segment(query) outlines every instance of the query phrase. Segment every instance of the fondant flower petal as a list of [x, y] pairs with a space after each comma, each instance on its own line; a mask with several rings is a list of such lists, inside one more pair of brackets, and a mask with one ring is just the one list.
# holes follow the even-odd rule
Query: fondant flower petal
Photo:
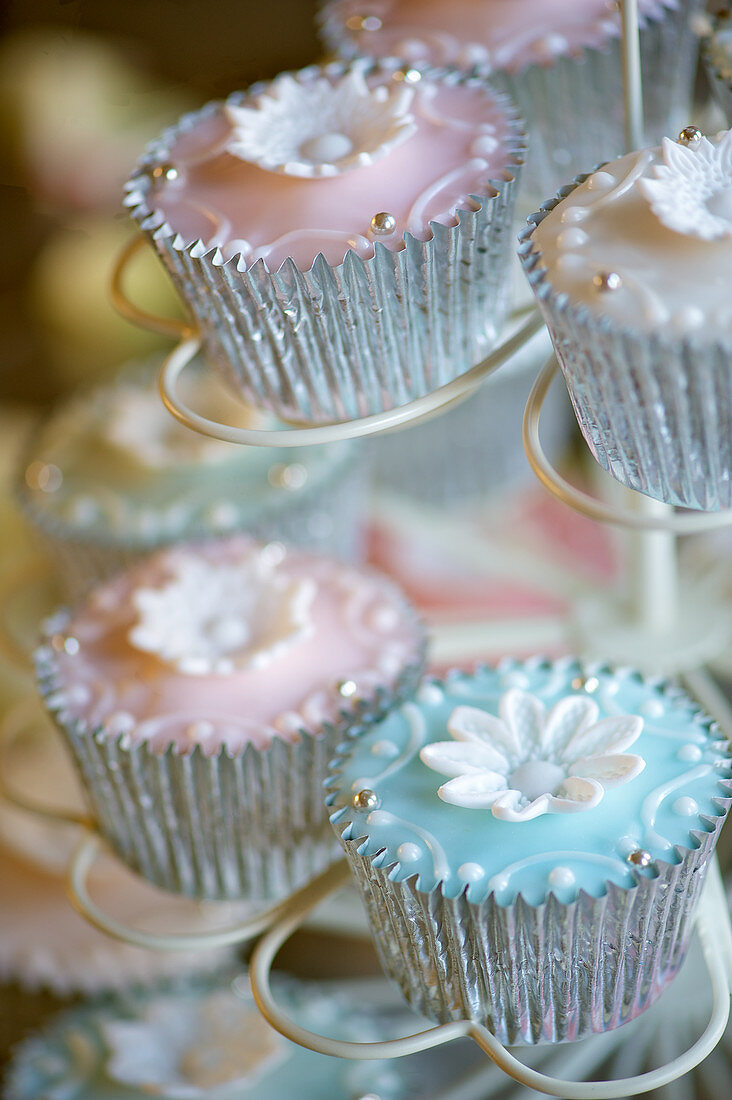
[[532, 750], [540, 745], [542, 732], [546, 719], [546, 708], [538, 698], [518, 689], [510, 689], [500, 698], [499, 713], [511, 736], [512, 752], [524, 759], [531, 754]]
[[569, 776], [561, 785], [551, 797], [552, 801], [551, 812], [577, 812], [592, 808], [600, 802], [604, 793], [603, 785], [594, 779], [581, 777]]
[[559, 700], [552, 708], [546, 719], [541, 736], [540, 747], [545, 755], [563, 758], [565, 746], [575, 737], [580, 736], [596, 722], [599, 711], [596, 703], [589, 696], [579, 695], [572, 695]]
[[484, 772], [503, 774], [508, 770], [507, 761], [501, 753], [484, 743], [454, 741], [429, 743], [420, 750], [420, 758], [424, 764], [443, 775], [454, 776]]
[[570, 761], [586, 756], [608, 753], [623, 752], [633, 744], [641, 733], [644, 721], [637, 715], [621, 715], [603, 719], [587, 729], [578, 731], [568, 742], [563, 754], [563, 760]]
[[450, 734], [457, 740], [483, 743], [487, 743], [503, 755], [516, 756], [520, 750], [520, 745], [510, 728], [499, 718], [479, 708], [467, 706], [459, 706], [451, 713], [447, 724]]
[[542, 795], [530, 802], [522, 802], [520, 792], [513, 790], [509, 790], [496, 798], [491, 809], [493, 816], [501, 820], [512, 822], [520, 822], [530, 820], [550, 811], [551, 796], [547, 794]]
[[464, 775], [452, 779], [438, 789], [438, 795], [445, 802], [466, 808], [488, 808], [492, 806], [497, 796], [506, 789], [506, 782], [503, 776], [490, 772], [485, 772], [476, 774]]
[[628, 782], [637, 776], [645, 768], [645, 761], [639, 756], [632, 754], [607, 754], [598, 756], [581, 758], [572, 765], [571, 775], [595, 780], [601, 783], [605, 788], [619, 785]]

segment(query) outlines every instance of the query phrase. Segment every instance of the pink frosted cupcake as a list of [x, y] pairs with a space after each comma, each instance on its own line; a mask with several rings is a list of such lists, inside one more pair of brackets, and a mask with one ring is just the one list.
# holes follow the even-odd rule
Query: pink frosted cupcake
[[321, 790], [329, 759], [353, 727], [366, 727], [412, 690], [422, 668], [424, 632], [401, 593], [387, 578], [324, 558], [240, 538], [221, 543], [164, 552], [95, 591], [77, 612], [54, 617], [37, 657], [42, 694], [71, 749], [100, 831], [127, 864], [157, 885], [190, 896], [215, 898], [270, 897], [287, 893], [330, 862], [333, 847]]
[[[623, 151], [622, 82], [619, 49], [620, 21], [616, 4], [603, 0], [332, 0], [324, 5], [321, 17], [323, 35], [328, 45], [342, 56], [363, 55], [374, 58], [390, 58], [420, 68], [431, 65], [450, 65], [462, 70], [502, 76], [527, 123], [530, 140], [524, 183], [541, 200], [556, 190], [578, 165], [603, 161]], [[699, 40], [689, 27], [690, 16], [704, 7], [702, 0], [639, 0], [646, 131], [648, 141], [657, 141], [665, 133], [679, 130], [689, 114]]]
[[504, 275], [510, 256], [516, 178], [523, 160], [524, 139], [512, 105], [483, 80], [447, 70], [423, 76], [408, 69], [360, 63], [309, 68], [251, 88], [185, 117], [147, 150], [128, 186], [126, 204], [164, 262], [202, 334], [206, 357], [250, 403], [289, 419], [312, 422], [353, 418], [399, 406], [448, 382], [481, 360], [493, 343], [507, 308]]

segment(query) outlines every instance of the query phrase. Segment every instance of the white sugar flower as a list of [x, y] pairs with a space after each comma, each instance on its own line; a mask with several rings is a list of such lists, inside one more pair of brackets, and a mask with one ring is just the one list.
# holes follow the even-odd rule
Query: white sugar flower
[[645, 763], [641, 757], [624, 752], [637, 740], [642, 728], [642, 718], [627, 714], [598, 720], [599, 710], [594, 701], [585, 696], [569, 696], [556, 703], [548, 713], [542, 701], [530, 694], [513, 688], [504, 694], [499, 703], [499, 717], [475, 707], [461, 706], [454, 709], [447, 726], [454, 740], [426, 745], [419, 754], [425, 765], [452, 778], [437, 791], [443, 801], [467, 808], [490, 808], [494, 816], [507, 821], [525, 821], [546, 813], [570, 813], [591, 809], [601, 801], [606, 788], [629, 782], [643, 770]]
[[237, 562], [218, 564], [190, 557], [182, 557], [174, 564], [170, 579], [158, 587], [136, 589], [131, 598], [139, 617], [127, 636], [134, 647], [153, 654], [183, 673], [194, 675], [223, 674], [242, 669], [260, 668], [270, 663], [311, 631], [310, 607], [317, 587], [311, 579], [293, 579], [278, 574], [274, 562], [264, 549], [250, 553]]
[[302, 177], [336, 176], [348, 170], [373, 163], [412, 135], [416, 127], [410, 109], [414, 88], [380, 85], [370, 88], [361, 72], [355, 69], [334, 82], [325, 77], [303, 82], [285, 74], [275, 79], [253, 106], [226, 105], [226, 113], [234, 128], [226, 150], [233, 155], [254, 163], [267, 170]]
[[666, 227], [680, 234], [713, 240], [732, 235], [732, 130], [728, 130], [718, 141], [711, 141], [704, 137], [688, 147], [667, 138], [663, 140], [663, 164], [654, 165], [655, 180], [639, 180], [639, 186], [648, 200], [654, 213]]
[[103, 1020], [101, 1030], [110, 1056], [105, 1070], [111, 1079], [150, 1095], [161, 1095], [178, 1100], [213, 1100], [232, 1096], [232, 1088], [249, 1089], [261, 1075], [289, 1056], [289, 1051], [280, 1036], [270, 1028], [251, 1003], [242, 1004], [233, 994], [223, 990], [196, 1002], [186, 998], [159, 998], [132, 1020]]

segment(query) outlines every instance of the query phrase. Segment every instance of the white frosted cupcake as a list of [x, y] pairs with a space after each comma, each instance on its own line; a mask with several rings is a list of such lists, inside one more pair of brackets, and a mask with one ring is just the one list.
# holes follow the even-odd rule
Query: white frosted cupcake
[[36, 654], [43, 699], [70, 747], [98, 828], [120, 857], [147, 879], [166, 889], [196, 897], [272, 897], [287, 893], [328, 864], [333, 848], [321, 787], [335, 747], [356, 723], [370, 723], [411, 692], [421, 671], [425, 636], [411, 608], [395, 585], [381, 575], [299, 551], [238, 539], [164, 551], [96, 590], [75, 613], [56, 616], [48, 625], [47, 643]]
[[[522, 185], [539, 198], [554, 192], [578, 165], [598, 162], [623, 151], [622, 81], [619, 43], [620, 21], [616, 5], [599, 0], [339, 0], [324, 4], [321, 19], [325, 42], [343, 56], [394, 58], [420, 69], [426, 65], [448, 65], [502, 77], [526, 121], [531, 142]], [[699, 40], [689, 26], [690, 17], [704, 7], [703, 0], [639, 0], [646, 139], [650, 143], [683, 126], [690, 109]]]
[[505, 1044], [560, 1042], [615, 1028], [641, 1014], [670, 982], [685, 958], [696, 904], [732, 792], [732, 762], [726, 740], [688, 697], [658, 680], [646, 680], [631, 670], [538, 659], [449, 674], [444, 682], [424, 683], [412, 700], [357, 739], [342, 746], [328, 781], [332, 818], [366, 905], [380, 962], [413, 1006], [440, 1023], [468, 1017], [484, 1024]]
[[[163, 407], [155, 381], [161, 359], [124, 368], [115, 381], [66, 400], [33, 432], [22, 456], [17, 495], [24, 512], [47, 546], [70, 597], [75, 598], [159, 548], [179, 543], [218, 537], [242, 531], [262, 540], [275, 539], [352, 561], [362, 558], [366, 472], [359, 447], [352, 444], [295, 449], [244, 447], [208, 439], [180, 425]], [[206, 415], [251, 427], [261, 426], [261, 417], [233, 402], [218, 380], [199, 363], [191, 376], [186, 398]]]
[[729, 7], [725, 7], [718, 13], [711, 26], [709, 34], [705, 36], [702, 46], [702, 54], [709, 79], [714, 93], [726, 116], [728, 124], [732, 125], [732, 13]]
[[732, 296], [729, 289], [732, 266], [732, 131], [708, 139], [689, 126], [677, 142], [665, 138], [662, 147], [633, 152], [576, 181], [529, 219], [529, 228], [522, 231], [520, 255], [551, 334], [583, 434], [597, 461], [624, 485], [667, 503], [710, 511], [732, 507]]
[[309, 68], [251, 88], [185, 117], [147, 150], [129, 184], [126, 205], [163, 260], [203, 336], [205, 355], [251, 403], [290, 419], [312, 422], [358, 417], [400, 405], [443, 384], [473, 366], [487, 353], [506, 311], [505, 280], [516, 178], [522, 162], [523, 136], [511, 104], [483, 80], [445, 71], [425, 76], [393, 67], [357, 63]]

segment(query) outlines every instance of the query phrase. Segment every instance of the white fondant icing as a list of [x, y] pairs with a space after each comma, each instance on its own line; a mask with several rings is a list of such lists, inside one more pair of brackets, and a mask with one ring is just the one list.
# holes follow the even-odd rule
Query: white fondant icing
[[137, 588], [130, 597], [139, 615], [128, 635], [131, 644], [138, 649], [152, 654], [182, 672], [190, 675], [226, 674], [242, 668], [262, 668], [281, 656], [293, 643], [306, 637], [311, 627], [309, 610], [316, 591], [315, 583], [306, 579], [296, 581], [280, 576], [265, 549], [251, 552], [236, 563], [214, 565], [192, 556], [175, 562], [168, 582], [156, 588]]
[[663, 163], [655, 164], [652, 169], [655, 179], [643, 179], [639, 184], [654, 213], [666, 227], [680, 234], [713, 240], [732, 235], [732, 129], [715, 144], [703, 136], [696, 144], [688, 146], [663, 138]]
[[402, 827], [420, 838], [424, 843], [431, 854], [434, 874], [439, 879], [445, 879], [450, 873], [449, 862], [443, 849], [433, 834], [417, 825], [413, 822], [407, 821], [385, 810], [374, 810], [366, 817], [366, 825], [371, 826], [382, 825]]
[[699, 809], [696, 800], [689, 796], [683, 796], [674, 801], [672, 808], [673, 812], [680, 816], [692, 816], [697, 814]]
[[454, 741], [432, 743], [421, 748], [420, 759], [429, 767], [451, 778], [437, 790], [441, 800], [466, 808], [490, 809], [494, 816], [509, 821], [526, 821], [545, 813], [568, 813], [590, 809], [602, 799], [606, 788], [629, 782], [645, 767], [642, 757], [624, 752], [637, 740], [642, 728], [642, 719], [632, 715], [620, 715], [599, 720], [599, 707], [588, 695], [568, 695], [548, 710], [537, 696], [512, 688], [499, 699], [499, 717], [469, 705], [457, 707], [448, 720], [448, 729]]
[[478, 881], [485, 876], [485, 869], [479, 864], [475, 862], [465, 862], [458, 869], [458, 877], [464, 882], [468, 883]]
[[372, 163], [409, 138], [416, 129], [410, 109], [414, 91], [402, 83], [370, 89], [361, 71], [354, 69], [334, 82], [326, 78], [302, 82], [285, 73], [276, 78], [252, 106], [227, 105], [226, 113], [234, 128], [226, 149], [231, 154], [267, 170], [302, 177], [331, 177]]
[[397, 847], [397, 856], [400, 861], [405, 862], [410, 862], [415, 861], [421, 857], [422, 853], [422, 849], [416, 844], [412, 842], [405, 842]]

